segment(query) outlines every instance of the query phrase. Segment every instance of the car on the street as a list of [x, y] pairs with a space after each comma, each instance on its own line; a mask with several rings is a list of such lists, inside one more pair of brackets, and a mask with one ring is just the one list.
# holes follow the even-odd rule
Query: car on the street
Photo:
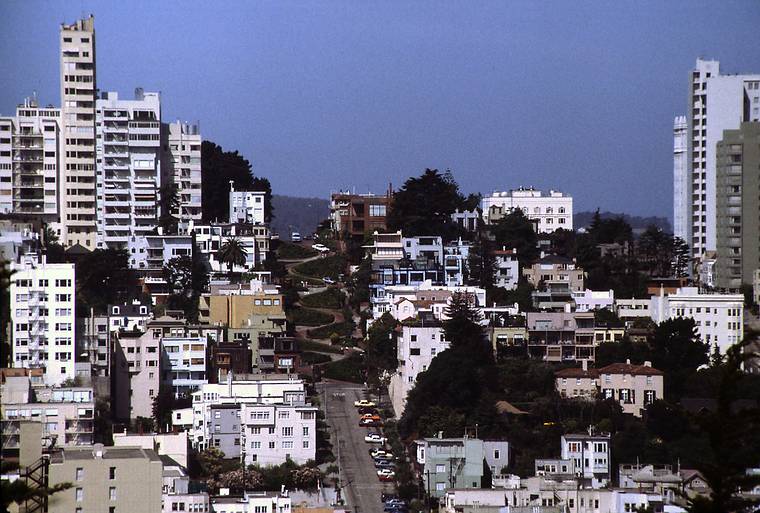
[[378, 420], [370, 419], [360, 419], [359, 424], [360, 427], [378, 427], [382, 426], [382, 422]]
[[373, 402], [365, 399], [361, 399], [354, 402], [354, 406], [357, 407], [368, 407], [372, 408], [376, 407], [376, 403]]
[[378, 412], [376, 408], [368, 407], [360, 407], [358, 410], [359, 413], [363, 415], [366, 414], [378, 414]]
[[386, 439], [385, 437], [378, 433], [370, 433], [365, 436], [365, 442], [372, 443], [385, 443]]
[[301, 242], [302, 240], [302, 238], [299, 232], [292, 232], [291, 235], [291, 242]]
[[394, 458], [393, 454], [389, 451], [382, 449], [378, 448], [374, 448], [369, 451], [372, 458], [383, 457], [390, 458], [390, 459]]
[[392, 493], [388, 493], [382, 492], [381, 495], [381, 502], [385, 503], [391, 500], [400, 500], [398, 496], [396, 494]]
[[335, 280], [329, 277], [323, 277], [322, 280], [324, 283], [329, 285], [331, 284], [335, 284]]
[[393, 462], [386, 460], [376, 460], [375, 459], [374, 464], [377, 469], [391, 469], [391, 470], [395, 469], [395, 465]]
[[393, 470], [389, 469], [379, 469], [378, 471], [377, 469], [377, 474], [380, 480], [386, 481], [390, 481], [394, 479], [395, 477], [395, 473]]
[[402, 502], [403, 503], [384, 504], [384, 512], [391, 513], [404, 513], [408, 511], [408, 506]]
[[359, 418], [364, 419], [369, 419], [379, 421], [381, 420], [381, 417], [379, 415], [370, 413], [366, 413], [368, 414], [364, 414]]
[[321, 253], [325, 253], [330, 251], [330, 249], [326, 246], [322, 244], [318, 243], [312, 245], [312, 249], [313, 249]]
[[406, 502], [399, 498], [395, 497], [392, 498], [385, 501], [384, 502], [385, 507], [392, 506], [401, 506], [405, 507], [407, 506]]

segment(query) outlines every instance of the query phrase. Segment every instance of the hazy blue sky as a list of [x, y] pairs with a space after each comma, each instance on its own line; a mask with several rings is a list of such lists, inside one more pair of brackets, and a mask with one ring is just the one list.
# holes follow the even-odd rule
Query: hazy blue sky
[[672, 117], [686, 112], [688, 73], [698, 55], [720, 59], [724, 72], [760, 72], [760, 1], [510, 2], [326, 2], [180, 1], [175, 2], [87, 1], [34, 2], [17, 0], [0, 3], [0, 113], [12, 114], [17, 103], [36, 89], [42, 103], [59, 105], [58, 24], [92, 12], [96, 16], [98, 87], [131, 97], [135, 86], [162, 91], [163, 119], [200, 120], [203, 135], [229, 149], [238, 149], [252, 162], [255, 174], [270, 178], [275, 193], [327, 197], [332, 189], [354, 187], [360, 192], [384, 190], [389, 181], [396, 186], [427, 167], [450, 168], [465, 192], [487, 191], [524, 185], [565, 190], [576, 198], [576, 210], [600, 208], [639, 214], [672, 215]]

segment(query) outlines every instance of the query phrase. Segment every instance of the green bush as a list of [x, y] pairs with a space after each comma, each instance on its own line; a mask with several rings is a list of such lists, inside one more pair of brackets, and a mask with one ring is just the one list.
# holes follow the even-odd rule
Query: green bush
[[345, 257], [341, 255], [335, 255], [327, 257], [321, 258], [298, 264], [294, 269], [296, 273], [317, 278], [329, 277], [335, 279], [344, 272], [346, 265]]
[[363, 358], [359, 355], [353, 355], [347, 358], [333, 362], [325, 366], [323, 376], [330, 379], [358, 383], [364, 383], [364, 365]]
[[343, 293], [338, 289], [332, 287], [318, 293], [311, 294], [304, 296], [300, 299], [301, 306], [316, 308], [341, 309], [343, 307], [344, 297]]
[[281, 242], [277, 250], [277, 256], [281, 259], [290, 260], [311, 258], [319, 254], [317, 251], [305, 246], [285, 242]]
[[295, 308], [289, 312], [288, 317], [290, 321], [297, 325], [304, 326], [319, 326], [332, 323], [335, 320], [333, 315], [320, 311], [303, 308]]
[[313, 329], [308, 330], [307, 333], [309, 337], [317, 339], [327, 339], [334, 333], [340, 336], [350, 337], [353, 331], [353, 323], [349, 322], [343, 322], [339, 323], [335, 323]]
[[310, 352], [304, 352], [301, 356], [302, 363], [310, 365], [325, 363], [330, 362], [331, 358], [326, 354]]

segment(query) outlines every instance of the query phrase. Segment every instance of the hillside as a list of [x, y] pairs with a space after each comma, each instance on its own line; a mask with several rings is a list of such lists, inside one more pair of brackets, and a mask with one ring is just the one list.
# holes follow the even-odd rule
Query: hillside
[[[604, 219], [613, 218], [621, 216], [630, 224], [635, 234], [642, 232], [649, 226], [653, 224], [667, 233], [672, 233], [671, 224], [667, 218], [655, 216], [644, 217], [640, 216], [633, 216], [622, 213], [600, 212], [600, 216]], [[594, 214], [591, 210], [587, 212], [580, 212], [573, 215], [573, 225], [576, 230], [587, 227], [591, 224]]]
[[287, 239], [292, 231], [297, 231], [304, 235], [313, 233], [318, 223], [325, 219], [329, 216], [329, 200], [320, 198], [309, 198], [273, 195], [272, 200], [274, 211], [274, 218], [271, 224], [272, 231]]

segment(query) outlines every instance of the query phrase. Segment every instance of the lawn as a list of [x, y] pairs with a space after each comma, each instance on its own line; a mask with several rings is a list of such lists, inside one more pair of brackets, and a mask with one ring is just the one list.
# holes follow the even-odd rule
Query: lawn
[[353, 322], [341, 322], [339, 323], [335, 323], [317, 328], [308, 330], [307, 333], [309, 337], [317, 339], [328, 339], [334, 333], [340, 336], [350, 336], [353, 332]]
[[301, 355], [301, 361], [305, 364], [309, 365], [325, 363], [330, 362], [331, 360], [330, 356], [322, 353], [308, 352], [303, 352]]
[[303, 296], [300, 300], [300, 304], [305, 307], [318, 308], [340, 309], [343, 307], [344, 295], [338, 288], [329, 288], [321, 292]]
[[335, 255], [313, 260], [299, 264], [293, 268], [295, 272], [302, 275], [318, 278], [329, 277], [333, 279], [337, 279], [339, 274], [343, 274], [346, 266], [346, 261], [344, 256], [340, 255]]
[[306, 308], [293, 308], [288, 315], [288, 320], [297, 325], [302, 326], [318, 326], [333, 323], [335, 319], [333, 315], [319, 311]]
[[281, 241], [277, 250], [277, 255], [279, 259], [289, 260], [306, 259], [318, 255], [317, 251], [305, 246]]
[[299, 347], [302, 351], [307, 352], [324, 352], [328, 353], [341, 354], [342, 352], [341, 348], [333, 346], [329, 344], [325, 344], [321, 343], [311, 340], [299, 340]]

